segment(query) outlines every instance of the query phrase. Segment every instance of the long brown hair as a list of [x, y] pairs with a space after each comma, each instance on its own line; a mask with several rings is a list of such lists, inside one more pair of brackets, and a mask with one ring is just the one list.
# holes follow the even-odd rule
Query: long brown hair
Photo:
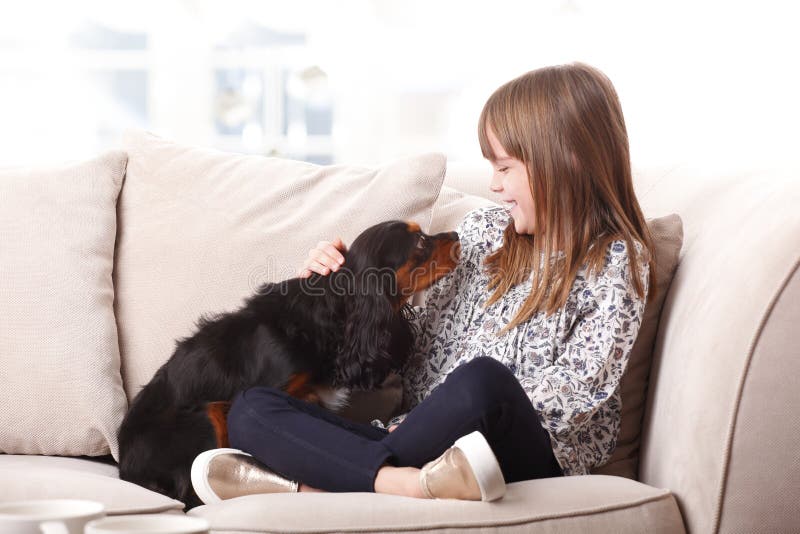
[[490, 276], [489, 291], [494, 290], [485, 306], [495, 303], [513, 286], [528, 279], [533, 272], [531, 293], [510, 323], [501, 331], [499, 336], [543, 310], [549, 315], [565, 305], [578, 270], [586, 264], [590, 272], [598, 272], [603, 267], [608, 244], [621, 238], [627, 244], [633, 285], [640, 298], [645, 297], [634, 240], [643, 244], [643, 256], [649, 260], [650, 298], [654, 293], [654, 249], [651, 236], [633, 189], [627, 131], [618, 97], [610, 80], [598, 70], [580, 62], [531, 71], [503, 85], [495, 91], [484, 106], [479, 123], [479, 139], [484, 158], [497, 160], [488, 139], [487, 130], [491, 130], [507, 154], [525, 164], [535, 207], [534, 235], [518, 234], [512, 222], [505, 230], [503, 246], [487, 257], [484, 264]]

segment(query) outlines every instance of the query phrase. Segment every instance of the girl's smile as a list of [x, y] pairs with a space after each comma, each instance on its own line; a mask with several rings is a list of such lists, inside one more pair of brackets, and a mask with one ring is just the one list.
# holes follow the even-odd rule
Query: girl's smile
[[491, 161], [494, 170], [490, 186], [491, 191], [500, 194], [503, 206], [512, 217], [516, 232], [522, 234], [533, 234], [535, 226], [535, 211], [533, 197], [531, 193], [530, 182], [526, 165], [521, 161], [508, 155], [501, 145], [491, 128], [487, 128], [487, 136], [495, 159]]

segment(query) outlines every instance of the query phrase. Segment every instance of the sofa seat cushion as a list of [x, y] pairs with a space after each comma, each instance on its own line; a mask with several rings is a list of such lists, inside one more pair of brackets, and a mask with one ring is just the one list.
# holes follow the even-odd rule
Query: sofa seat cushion
[[468, 529], [489, 529], [500, 532], [616, 532], [684, 532], [683, 522], [675, 500], [670, 491], [654, 488], [625, 478], [600, 475], [591, 475], [527, 481], [510, 484], [503, 499], [493, 503], [450, 500], [430, 500], [369, 493], [313, 493], [253, 495], [195, 508], [189, 514], [209, 519], [214, 533], [237, 532], [259, 533], [298, 532], [355, 532], [438, 531], [459, 532]]
[[0, 455], [0, 486], [3, 490], [0, 494], [0, 502], [23, 500], [65, 498], [87, 499], [104, 503], [108, 515], [178, 511], [184, 508], [182, 503], [128, 482], [119, 479], [116, 465], [84, 458], [24, 455]]

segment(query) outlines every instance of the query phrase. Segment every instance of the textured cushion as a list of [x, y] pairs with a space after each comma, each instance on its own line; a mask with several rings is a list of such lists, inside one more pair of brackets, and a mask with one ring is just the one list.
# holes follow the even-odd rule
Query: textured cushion
[[684, 533], [682, 520], [674, 497], [667, 491], [622, 478], [596, 475], [533, 480], [510, 484], [503, 499], [490, 503], [453, 500], [429, 500], [370, 493], [312, 493], [257, 495], [242, 497], [193, 509], [188, 514], [208, 519], [214, 533], [246, 532], [251, 533], [392, 532], [421, 532], [581, 533], [590, 532], [637, 533], [644, 532]]
[[0, 484], [3, 488], [0, 498], [0, 503], [21, 500], [66, 498], [85, 499], [102, 502], [108, 514], [151, 513], [183, 509], [182, 503], [134, 484], [120, 480], [116, 466], [106, 463], [83, 458], [70, 458], [39, 456], [0, 455]]
[[53, 168], [0, 170], [0, 287], [0, 452], [11, 453], [97, 456], [117, 453], [116, 434], [127, 404], [121, 381], [117, 334], [113, 311], [114, 292], [112, 275], [116, 222], [115, 207], [128, 160], [123, 152], [114, 151], [90, 161]]
[[199, 315], [234, 310], [263, 283], [294, 277], [310, 249], [321, 239], [329, 240], [340, 235], [347, 244], [370, 225], [388, 219], [412, 220], [428, 230], [433, 204], [441, 188], [445, 167], [445, 156], [436, 153], [401, 160], [379, 169], [350, 166], [321, 166], [290, 160], [233, 154], [176, 144], [143, 132], [130, 132], [123, 143], [130, 157], [125, 183], [119, 202], [120, 233], [118, 239], [115, 271], [116, 303], [125, 390], [131, 399], [173, 352], [176, 339], [192, 334]]

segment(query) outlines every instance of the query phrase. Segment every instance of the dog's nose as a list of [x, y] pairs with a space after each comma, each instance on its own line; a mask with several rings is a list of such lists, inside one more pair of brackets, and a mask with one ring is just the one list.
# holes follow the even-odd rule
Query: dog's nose
[[457, 232], [453, 231], [448, 233], [448, 237], [453, 240], [459, 240], [459, 236]]

